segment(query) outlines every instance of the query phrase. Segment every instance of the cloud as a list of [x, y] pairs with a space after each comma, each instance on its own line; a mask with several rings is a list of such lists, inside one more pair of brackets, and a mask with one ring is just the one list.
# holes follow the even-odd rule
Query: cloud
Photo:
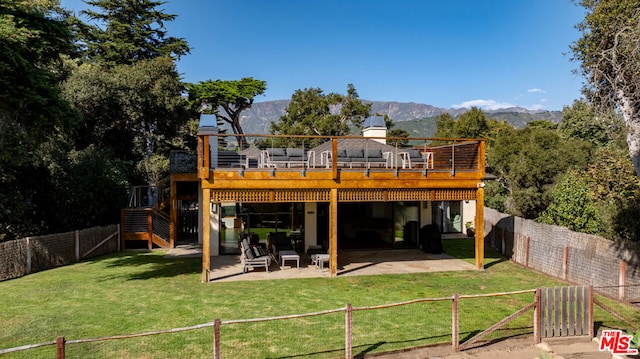
[[498, 102], [494, 100], [485, 100], [479, 99], [477, 100], [472, 100], [463, 102], [459, 104], [453, 104], [451, 108], [464, 108], [477, 107], [481, 109], [494, 110], [505, 108], [514, 107], [516, 106], [514, 104], [502, 102]]
[[531, 88], [533, 89], [528, 89], [527, 92], [530, 93], [546, 93], [546, 91], [541, 89], [535, 88]]

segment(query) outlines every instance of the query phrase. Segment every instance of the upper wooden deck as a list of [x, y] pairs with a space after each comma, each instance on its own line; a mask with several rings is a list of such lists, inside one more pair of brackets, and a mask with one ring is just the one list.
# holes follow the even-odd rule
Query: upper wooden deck
[[[354, 136], [324, 137], [287, 136], [286, 138], [301, 145], [293, 147], [270, 147], [259, 149], [255, 147], [240, 151], [222, 151], [217, 148], [218, 143], [236, 135], [200, 134], [198, 138], [197, 174], [203, 188], [215, 190], [238, 190], [242, 191], [284, 189], [300, 190], [309, 189], [317, 190], [326, 189], [475, 189], [481, 184], [485, 176], [485, 141], [481, 139], [446, 139], [410, 138], [411, 147], [403, 147], [386, 145], [371, 137]], [[274, 142], [282, 136], [272, 135], [243, 135], [252, 141], [257, 140], [263, 143]], [[320, 143], [312, 147], [304, 143]], [[394, 138], [386, 138], [391, 143]]]

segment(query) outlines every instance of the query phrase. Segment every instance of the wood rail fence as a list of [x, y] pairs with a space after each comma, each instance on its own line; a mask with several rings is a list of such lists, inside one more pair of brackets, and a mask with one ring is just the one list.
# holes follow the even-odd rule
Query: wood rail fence
[[[184, 332], [213, 327], [213, 341], [212, 356], [218, 359], [226, 356], [221, 351], [222, 344], [225, 340], [234, 342], [235, 338], [226, 338], [221, 335], [221, 327], [231, 325], [241, 325], [250, 323], [279, 321], [320, 316], [344, 312], [344, 330], [345, 358], [353, 358], [353, 312], [369, 311], [429, 302], [451, 302], [451, 351], [456, 352], [472, 348], [477, 343], [522, 315], [532, 311], [533, 342], [538, 344], [544, 338], [557, 337], [594, 336], [593, 304], [599, 305], [608, 312], [617, 315], [614, 311], [593, 299], [593, 291], [591, 287], [569, 287], [543, 288], [511, 292], [470, 295], [455, 295], [439, 298], [424, 298], [401, 302], [372, 306], [353, 307], [349, 304], [341, 308], [310, 313], [251, 319], [224, 320], [216, 319], [212, 322], [186, 327], [134, 334], [89, 339], [67, 340], [63, 337], [47, 342], [0, 350], [0, 355], [47, 346], [55, 346], [57, 359], [65, 358], [66, 347], [75, 344], [110, 341], [172, 333]], [[463, 340], [459, 339], [461, 314], [460, 301], [473, 301], [478, 299], [491, 297], [497, 301], [499, 297], [528, 294], [533, 294], [529, 303], [472, 337]], [[468, 317], [473, 313], [462, 314]], [[319, 353], [324, 348], [317, 348]]]

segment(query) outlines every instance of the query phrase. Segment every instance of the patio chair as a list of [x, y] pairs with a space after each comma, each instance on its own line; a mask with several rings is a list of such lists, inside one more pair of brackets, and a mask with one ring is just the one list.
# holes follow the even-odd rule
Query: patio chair
[[431, 156], [432, 156], [432, 152], [422, 152], [417, 149], [408, 149], [407, 151], [399, 153], [400, 159], [402, 164], [402, 168], [410, 168], [422, 166], [420, 167], [424, 168], [433, 168], [433, 164], [428, 162]]
[[254, 269], [258, 267], [264, 267], [267, 272], [269, 272], [269, 268], [272, 259], [270, 254], [263, 248], [259, 246], [250, 246], [248, 241], [245, 237], [240, 243], [241, 249], [241, 261], [243, 268], [243, 273], [247, 272], [249, 268]]

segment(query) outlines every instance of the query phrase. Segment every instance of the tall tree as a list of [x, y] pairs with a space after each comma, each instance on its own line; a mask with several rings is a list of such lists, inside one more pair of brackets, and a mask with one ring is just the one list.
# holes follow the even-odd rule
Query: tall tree
[[559, 126], [559, 131], [564, 138], [578, 138], [589, 142], [598, 147], [620, 139], [624, 140], [624, 124], [620, 116], [612, 111], [607, 113], [595, 111], [593, 107], [584, 100], [575, 100], [571, 106], [564, 107], [562, 111], [562, 120]]
[[589, 157], [589, 146], [586, 142], [579, 140], [563, 140], [555, 130], [542, 127], [527, 127], [522, 129], [510, 131], [501, 131], [490, 151], [487, 152], [487, 170], [496, 175], [500, 183], [507, 192], [499, 191], [500, 196], [505, 199], [504, 208], [508, 213], [533, 219], [537, 217], [547, 206], [550, 200], [549, 190], [554, 183], [557, 176], [572, 168], [582, 169], [586, 167]]
[[168, 36], [164, 24], [175, 19], [176, 15], [164, 13], [156, 8], [166, 3], [162, 1], [148, 0], [90, 0], [85, 2], [99, 10], [87, 9], [80, 12], [89, 18], [94, 24], [85, 24], [78, 20], [76, 24], [81, 41], [85, 58], [90, 62], [112, 65], [119, 64], [132, 64], [140, 60], [151, 59], [168, 56], [176, 60], [190, 51], [188, 44], [184, 39]]
[[63, 68], [62, 55], [72, 54], [72, 37], [66, 22], [66, 15], [58, 6], [58, 2], [51, 0], [5, 0], [0, 2], [0, 240], [36, 234], [44, 227], [40, 214], [45, 202], [47, 188], [41, 184], [48, 179], [46, 164], [47, 153], [53, 139], [71, 130], [77, 118], [76, 114], [62, 97], [57, 85], [66, 73]]
[[585, 18], [577, 27], [582, 33], [582, 37], [572, 44], [573, 60], [580, 62], [580, 72], [586, 80], [583, 91], [587, 99], [599, 110], [605, 112], [613, 108], [621, 113], [627, 128], [627, 144], [636, 174], [640, 177], [640, 91], [638, 85], [638, 74], [640, 70], [640, 6], [640, 0], [580, 0], [579, 2], [587, 11]]
[[489, 125], [485, 113], [480, 109], [476, 107], [472, 107], [470, 110], [460, 115], [455, 122], [453, 127], [456, 137], [465, 138], [486, 138], [489, 132]]
[[[349, 83], [347, 95], [333, 93], [325, 94], [320, 88], [310, 88], [303, 90], [297, 90], [293, 95], [284, 115], [276, 122], [271, 123], [271, 132], [275, 134], [290, 135], [342, 136], [351, 133], [350, 124], [361, 129], [363, 119], [369, 116], [370, 104], [365, 105], [359, 99], [354, 86]], [[319, 144], [322, 140], [312, 140], [308, 145], [313, 146]], [[290, 139], [289, 142], [295, 142], [295, 139]]]
[[447, 113], [442, 113], [436, 117], [436, 132], [434, 136], [438, 138], [456, 138], [457, 136], [454, 128], [455, 126], [455, 120], [451, 114]]
[[133, 65], [117, 65], [110, 69], [106, 69], [93, 65], [83, 64], [63, 86], [65, 95], [83, 114], [85, 121], [81, 138], [91, 138], [93, 143], [113, 149], [118, 159], [134, 162], [149, 184], [153, 185], [159, 180], [168, 167], [167, 162], [169, 147], [175, 133], [189, 118], [182, 94], [184, 87], [180, 81], [175, 64], [170, 58], [155, 58], [157, 59], [140, 61]]
[[[252, 106], [256, 96], [261, 95], [266, 91], [267, 85], [265, 81], [254, 79], [250, 77], [239, 80], [212, 80], [202, 81], [197, 84], [188, 84], [189, 98], [195, 110], [202, 112], [212, 113], [216, 114], [217, 119], [229, 124], [232, 129], [234, 134], [244, 134], [240, 118], [241, 113]], [[246, 139], [242, 136], [237, 136], [238, 145], [243, 149], [247, 147]], [[223, 109], [223, 113], [220, 113], [219, 108]]]
[[348, 125], [351, 124], [355, 126], [360, 130], [362, 130], [363, 122], [365, 118], [369, 117], [372, 104], [370, 103], [365, 104], [360, 99], [354, 84], [347, 84], [347, 94], [344, 96], [337, 95], [336, 101], [340, 103], [340, 121]]

